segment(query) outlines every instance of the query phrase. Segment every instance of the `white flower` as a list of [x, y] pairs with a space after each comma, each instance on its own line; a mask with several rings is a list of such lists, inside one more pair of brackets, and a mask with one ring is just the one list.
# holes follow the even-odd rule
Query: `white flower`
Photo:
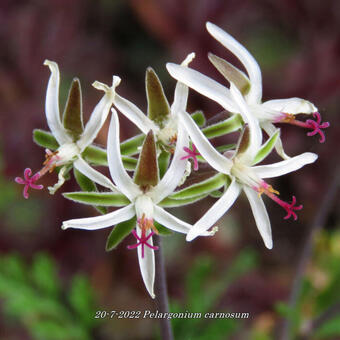
[[[27, 190], [29, 186], [33, 188], [38, 188], [34, 183], [45, 174], [52, 171], [56, 167], [62, 166], [58, 174], [58, 182], [52, 187], [48, 189], [52, 195], [65, 181], [64, 175], [72, 164], [78, 170], [86, 176], [99, 184], [112, 190], [115, 190], [113, 183], [100, 173], [88, 165], [88, 164], [81, 156], [82, 152], [93, 142], [104, 123], [107, 117], [115, 94], [114, 90], [121, 80], [117, 77], [113, 77], [113, 83], [111, 87], [96, 81], [92, 84], [96, 89], [103, 90], [105, 94], [96, 106], [91, 114], [90, 118], [80, 136], [76, 138], [72, 135], [72, 131], [68, 131], [61, 122], [59, 106], [59, 88], [60, 78], [59, 69], [57, 63], [51, 61], [45, 60], [44, 64], [50, 68], [51, 74], [47, 88], [45, 108], [47, 123], [53, 135], [59, 144], [59, 148], [54, 152], [46, 149], [46, 159], [44, 163], [44, 167], [30, 178], [25, 180], [18, 178], [17, 182], [25, 185], [24, 197], [28, 198]], [[30, 168], [25, 173], [31, 173]], [[79, 103], [80, 107], [81, 110], [81, 103]]]
[[[63, 222], [63, 228], [74, 228], [90, 230], [94, 230], [109, 227], [121, 222], [128, 220], [135, 216], [137, 217], [136, 231], [132, 232], [139, 242], [135, 245], [128, 248], [137, 248], [139, 263], [142, 277], [145, 285], [150, 295], [154, 298], [154, 289], [155, 267], [154, 252], [155, 248], [152, 242], [153, 229], [154, 229], [153, 221], [155, 220], [169, 229], [186, 234], [192, 226], [170, 214], [157, 204], [173, 192], [180, 182], [186, 169], [186, 161], [180, 160], [184, 153], [183, 147], [188, 146], [188, 138], [187, 134], [183, 128], [179, 126], [177, 144], [172, 162], [162, 179], [154, 186], [141, 187], [135, 183], [125, 170], [123, 166], [121, 158], [119, 132], [119, 123], [116, 111], [112, 108], [112, 117], [109, 131], [107, 147], [109, 168], [111, 176], [118, 189], [122, 193], [130, 200], [131, 204], [123, 208], [102, 216], [88, 218], [76, 219]], [[205, 233], [202, 235], [209, 235], [212, 233]]]
[[[165, 145], [172, 145], [176, 141], [178, 125], [178, 111], [186, 110], [188, 94], [188, 90], [187, 86], [178, 82], [176, 85], [174, 96], [174, 101], [171, 107], [171, 112], [167, 121], [161, 126], [150, 119], [135, 105], [129, 101], [117, 94], [115, 96], [113, 104], [118, 110], [130, 120], [146, 135], [152, 129], [157, 139]], [[195, 54], [191, 52], [182, 63], [182, 67], [187, 67], [189, 63], [194, 59]]]
[[[273, 123], [288, 123], [313, 130], [308, 135], [320, 134], [320, 142], [324, 142], [325, 138], [321, 129], [329, 127], [329, 123], [321, 123], [321, 117], [316, 108], [311, 102], [299, 98], [295, 98], [272, 100], [262, 103], [262, 79], [260, 67], [252, 55], [237, 41], [231, 36], [220, 28], [209, 22], [206, 25], [208, 32], [239, 59], [246, 69], [248, 76], [224, 60], [209, 53], [209, 59], [215, 66], [226, 78], [230, 82], [234, 82], [245, 96], [246, 101], [252, 114], [258, 119], [262, 127], [268, 135], [272, 135], [275, 130]], [[222, 105], [227, 110], [234, 113], [238, 113], [237, 108], [233, 102], [228, 89], [215, 81], [194, 70], [169, 63], [167, 66], [168, 71], [174, 78]], [[316, 121], [308, 119], [305, 123], [295, 119], [295, 114], [313, 114]], [[285, 158], [290, 158], [285, 153], [283, 149], [281, 140], [279, 138], [276, 143], [276, 149], [279, 155]]]
[[277, 198], [279, 193], [262, 179], [280, 176], [291, 172], [297, 170], [307, 164], [312, 163], [317, 159], [317, 155], [312, 153], [304, 153], [298, 156], [274, 164], [258, 166], [253, 166], [255, 158], [260, 149], [261, 143], [261, 135], [258, 131], [258, 129], [241, 94], [235, 86], [231, 84], [230, 94], [238, 108], [237, 112], [241, 112], [244, 117], [248, 117], [249, 127], [246, 128], [237, 150], [230, 159], [218, 153], [203, 134], [188, 114], [181, 114], [181, 120], [193, 141], [201, 154], [210, 165], [218, 171], [229, 175], [231, 179], [231, 184], [225, 192], [194, 226], [187, 235], [187, 240], [190, 241], [208, 229], [221, 217], [227, 212], [239, 195], [242, 189], [244, 191], [249, 201], [255, 220], [257, 226], [267, 248], [272, 249], [272, 239], [270, 222], [261, 194], [265, 194], [285, 209], [287, 213], [285, 219], [293, 216], [295, 220], [297, 217], [294, 210], [300, 210], [302, 206], [294, 206], [296, 202], [294, 195], [292, 203], [287, 203]]

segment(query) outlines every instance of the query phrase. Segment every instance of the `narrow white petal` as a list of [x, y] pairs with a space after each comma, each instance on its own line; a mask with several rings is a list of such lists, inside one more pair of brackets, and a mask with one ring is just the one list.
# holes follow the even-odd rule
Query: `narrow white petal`
[[225, 174], [229, 174], [231, 168], [233, 164], [231, 160], [222, 155], [213, 147], [193, 120], [188, 113], [180, 113], [180, 121], [182, 121], [186, 130], [187, 130], [191, 139], [197, 148], [201, 155], [209, 164], [211, 166], [218, 171]]
[[73, 228], [78, 229], [91, 230], [95, 230], [104, 228], [109, 227], [124, 221], [128, 220], [134, 216], [135, 214], [134, 204], [130, 204], [130, 205], [107, 214], [94, 217], [75, 219], [69, 220], [63, 222], [62, 229]]
[[221, 85], [214, 80], [204, 75], [197, 71], [187, 67], [178, 65], [171, 63], [167, 63], [166, 67], [171, 76], [177, 80], [193, 89], [203, 95], [215, 101], [227, 110], [233, 112], [237, 113], [237, 108], [234, 104], [232, 99], [231, 99], [229, 90], [225, 87]]
[[[279, 156], [280, 156], [284, 159], [289, 159], [290, 157], [285, 152], [283, 148], [282, 141], [280, 137], [276, 140], [275, 149]], [[261, 123], [261, 126], [267, 134], [269, 136], [271, 136], [275, 132], [277, 128], [271, 123], [268, 121]]]
[[297, 170], [308, 164], [315, 162], [318, 157], [316, 154], [307, 152], [291, 158], [283, 161], [268, 165], [256, 166], [252, 168], [259, 177], [264, 178], [271, 178], [281, 176], [286, 174]]
[[[171, 112], [173, 115], [178, 114], [178, 112], [182, 110], [186, 111], [188, 96], [188, 91], [189, 93], [188, 87], [184, 84], [178, 81], [176, 85], [174, 96], [174, 100], [172, 105], [171, 108]], [[187, 67], [192, 60], [194, 59], [195, 55], [195, 53], [190, 53], [186, 58], [181, 64], [183, 66]]]
[[262, 139], [262, 132], [260, 127], [259, 122], [250, 111], [248, 106], [243, 97], [241, 93], [233, 83], [231, 82], [230, 91], [235, 102], [238, 105], [240, 114], [245, 122], [248, 123], [250, 132], [250, 141], [248, 149], [243, 153], [241, 157], [247, 162], [252, 161], [261, 147]]
[[283, 99], [279, 99], [267, 101], [261, 105], [265, 107], [276, 111], [279, 113], [300, 114], [298, 113], [309, 114], [319, 111], [318, 110], [311, 102], [300, 98], [295, 97], [293, 98]]
[[247, 100], [253, 104], [261, 102], [262, 94], [262, 79], [260, 67], [254, 58], [244, 46], [242, 45], [230, 35], [223, 30], [217, 26], [209, 22], [207, 22], [206, 26], [209, 33], [225, 47], [233, 53], [242, 63], [246, 69], [250, 79], [251, 85], [250, 91], [247, 96]]
[[230, 185], [226, 191], [203, 216], [200, 220], [197, 221], [187, 235], [186, 240], [190, 241], [192, 240], [206, 231], [218, 221], [229, 209], [235, 201], [239, 195], [241, 188], [234, 178]]
[[121, 80], [118, 76], [113, 76], [112, 86], [110, 87], [104, 84], [97, 81], [92, 84], [96, 89], [106, 92], [102, 98], [96, 106], [93, 111], [78, 142], [77, 143], [82, 151], [93, 142], [104, 123], [108, 115], [113, 102], [113, 100], [115, 93], [115, 89], [119, 84]]
[[159, 130], [158, 126], [143, 113], [136, 105], [117, 94], [116, 93], [113, 103], [118, 110], [131, 121], [146, 135], [152, 129], [155, 133]]
[[154, 219], [158, 222], [163, 225], [167, 228], [175, 231], [178, 232], [186, 234], [192, 227], [192, 225], [181, 220], [166, 211], [162, 208], [156, 205], [154, 205]]
[[243, 188], [248, 198], [257, 227], [263, 239], [265, 245], [268, 249], [272, 249], [273, 245], [271, 227], [269, 217], [266, 208], [262, 199], [254, 190], [246, 186], [243, 187]]
[[187, 56], [181, 64], [183, 66], [187, 66], [192, 62], [195, 57], [195, 53], [193, 52], [191, 52], [191, 53], [187, 55]]
[[[183, 233], [187, 234], [188, 232], [193, 226], [190, 224], [181, 220], [173, 215], [169, 213], [162, 208], [156, 205], [154, 205], [154, 216], [155, 220], [167, 228], [177, 232]], [[212, 236], [215, 232], [216, 231], [211, 232], [205, 231], [203, 233], [198, 236]]]
[[173, 159], [169, 167], [161, 180], [151, 191], [151, 196], [156, 204], [172, 193], [179, 184], [185, 172], [186, 168], [187, 160], [181, 160], [181, 157], [185, 156], [186, 152], [182, 149], [189, 146], [189, 141], [187, 133], [180, 124], [178, 127], [176, 147]]
[[112, 178], [119, 190], [131, 200], [133, 200], [137, 195], [141, 193], [139, 188], [133, 181], [126, 171], [123, 165], [121, 156], [120, 147], [119, 122], [116, 110], [112, 109], [112, 115], [109, 129], [107, 147], [108, 162], [109, 166], [110, 173]]
[[181, 111], [186, 111], [188, 97], [188, 93], [189, 91], [187, 86], [182, 83], [178, 82], [177, 82], [175, 90], [174, 98], [174, 102], [171, 106], [171, 114], [173, 115], [177, 115]]
[[[144, 245], [144, 257], [142, 257], [142, 250], [141, 246], [137, 246], [138, 259], [141, 273], [143, 281], [148, 292], [152, 298], [155, 298], [154, 290], [155, 270], [155, 263], [154, 250]], [[136, 231], [138, 236], [141, 237], [141, 229], [137, 226]], [[148, 241], [149, 245], [153, 245], [153, 244], [152, 236]], [[147, 233], [148, 234], [150, 233], [150, 229]]]
[[81, 158], [78, 158], [74, 163], [74, 167], [84, 175], [96, 183], [104, 187], [108, 188], [112, 191], [116, 192], [118, 190], [112, 182], [104, 175], [90, 166], [86, 161]]
[[61, 122], [59, 107], [59, 90], [60, 78], [59, 69], [57, 63], [48, 60], [44, 60], [44, 65], [48, 66], [51, 72], [47, 88], [45, 107], [46, 117], [48, 125], [53, 135], [56, 139], [60, 145], [68, 142], [72, 142], [72, 139], [67, 133]]

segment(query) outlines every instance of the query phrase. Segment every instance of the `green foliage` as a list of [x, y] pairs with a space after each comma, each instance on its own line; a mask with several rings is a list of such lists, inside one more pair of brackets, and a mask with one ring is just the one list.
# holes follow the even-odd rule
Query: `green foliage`
[[[97, 192], [97, 187], [95, 183], [90, 179], [76, 169], [74, 167], [73, 172], [74, 170], [74, 176], [78, 184], [83, 191], [88, 192]], [[103, 214], [107, 213], [107, 208], [102, 206], [95, 206], [95, 207], [99, 212]]]
[[133, 228], [135, 228], [136, 224], [136, 218], [134, 215], [134, 217], [127, 221], [122, 222], [113, 227], [113, 228], [108, 237], [106, 244], [106, 251], [110, 251], [114, 249], [129, 235]]
[[[107, 154], [106, 150], [99, 147], [97, 146], [91, 145], [86, 148], [82, 154], [82, 157], [88, 162], [92, 164], [97, 165], [108, 166], [107, 155]], [[134, 170], [138, 161], [135, 158], [127, 156], [122, 156], [123, 166], [124, 164], [125, 169], [130, 170]]]
[[59, 279], [57, 266], [53, 259], [45, 253], [38, 253], [34, 258], [31, 266], [27, 266], [19, 255], [13, 254], [0, 258], [0, 297], [3, 302], [3, 312], [6, 318], [18, 321], [21, 326], [25, 327], [35, 340], [66, 340], [91, 339], [91, 331], [95, 326], [94, 311], [94, 301], [93, 292], [88, 280], [85, 276], [77, 275], [72, 279], [69, 291], [65, 291]]
[[107, 192], [71, 192], [69, 193], [63, 193], [63, 196], [68, 199], [72, 200], [76, 202], [85, 204], [103, 206], [111, 206], [118, 207], [125, 206], [131, 202], [122, 194], [118, 194]]
[[242, 119], [240, 115], [233, 115], [233, 116], [227, 119], [222, 121], [215, 124], [210, 125], [202, 129], [202, 131], [207, 138], [213, 138], [227, 134], [242, 129], [243, 125], [243, 123]]
[[96, 146], [90, 145], [83, 151], [82, 156], [86, 161], [92, 164], [106, 166], [108, 165], [107, 159], [107, 155], [106, 150], [100, 147]]
[[[174, 301], [171, 304], [171, 312], [179, 312], [188, 311], [196, 313], [201, 313], [202, 316], [198, 318], [184, 318], [172, 319], [172, 325], [176, 339], [188, 339], [211, 340], [226, 339], [236, 333], [242, 327], [242, 319], [224, 318], [204, 318], [205, 313], [216, 312], [219, 302], [231, 284], [237, 281], [240, 277], [256, 267], [257, 262], [256, 257], [254, 252], [250, 250], [243, 250], [229, 265], [228, 269], [224, 271], [216, 270], [212, 257], [208, 256], [197, 257], [194, 264], [188, 273], [186, 281], [186, 300], [182, 302]], [[221, 312], [227, 313], [227, 311], [223, 310]]]
[[159, 176], [160, 180], [164, 175], [166, 171], [168, 168], [169, 163], [170, 159], [170, 153], [164, 150], [162, 150], [159, 155], [158, 160]]
[[154, 221], [154, 225], [158, 231], [159, 235], [166, 236], [172, 235], [173, 233], [172, 231], [160, 224], [156, 221]]
[[133, 155], [138, 153], [139, 152], [138, 148], [143, 144], [145, 137], [145, 135], [143, 134], [139, 134], [121, 143], [120, 150], [121, 148], [121, 154], [124, 155]]
[[174, 199], [181, 199], [181, 200], [205, 194], [207, 194], [220, 188], [227, 183], [228, 183], [228, 177], [225, 175], [220, 173], [216, 175], [211, 177], [204, 181], [199, 182], [187, 187], [186, 188], [172, 194], [169, 198]]
[[296, 304], [293, 308], [289, 307], [285, 302], [279, 302], [276, 306], [277, 312], [282, 316], [291, 320], [292, 328], [290, 336], [293, 340], [301, 335], [307, 336], [308, 339], [319, 339], [317, 340], [336, 338], [340, 337], [340, 311], [332, 313], [332, 315], [318, 327], [306, 330], [306, 324], [310, 324], [317, 318], [331, 308], [340, 301], [340, 292], [339, 288], [340, 276], [340, 250], [339, 246], [340, 242], [340, 231], [322, 231], [316, 239], [316, 245], [313, 257], [309, 266], [310, 269], [303, 279], [303, 283]]
[[35, 143], [42, 147], [47, 148], [51, 150], [56, 150], [59, 146], [58, 142], [52, 134], [53, 133], [48, 132], [44, 130], [39, 129], [35, 129], [33, 132], [33, 139]]
[[280, 131], [278, 128], [277, 130], [266, 142], [261, 148], [258, 152], [252, 164], [254, 165], [260, 162], [264, 159], [270, 154], [274, 147], [277, 140], [280, 135]]
[[203, 111], [198, 110], [191, 114], [191, 116], [192, 118], [199, 127], [203, 127], [205, 125], [206, 121], [206, 119], [204, 115]]
[[185, 198], [181, 199], [176, 199], [172, 198], [169, 196], [162, 200], [159, 204], [160, 206], [169, 208], [173, 207], [177, 207], [184, 206], [194, 203], [208, 196], [208, 193], [203, 193], [203, 194]]
[[339, 337], [340, 333], [340, 315], [338, 314], [339, 315], [331, 319], [322, 325], [314, 334], [316, 338], [322, 338]]

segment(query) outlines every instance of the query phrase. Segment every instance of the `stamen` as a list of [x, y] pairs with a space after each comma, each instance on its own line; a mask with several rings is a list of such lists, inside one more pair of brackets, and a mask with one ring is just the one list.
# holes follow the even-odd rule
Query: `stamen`
[[23, 194], [24, 198], [27, 199], [29, 198], [28, 189], [30, 188], [39, 190], [43, 189], [43, 185], [38, 185], [34, 183], [41, 177], [41, 176], [39, 172], [38, 172], [32, 176], [32, 171], [30, 168], [26, 168], [24, 171], [24, 179], [20, 177], [16, 177], [15, 180], [16, 183], [24, 185]]
[[[146, 246], [154, 250], [158, 250], [158, 247], [150, 244], [148, 242], [152, 235], [157, 234], [158, 234], [158, 231], [153, 223], [153, 219], [151, 218], [146, 218], [144, 213], [142, 217], [137, 219], [138, 227], [142, 230], [142, 234], [141, 237], [138, 236], [135, 230], [132, 230], [132, 234], [139, 242], [126, 247], [129, 249], [134, 249], [140, 246], [142, 247], [142, 258], [144, 258], [144, 246]], [[151, 229], [150, 235], [146, 236], [146, 232]]]
[[304, 122], [297, 120], [293, 114], [283, 113], [282, 114], [279, 119], [274, 122], [279, 123], [287, 123], [298, 126], [303, 128], [312, 129], [313, 131], [307, 133], [307, 136], [312, 136], [318, 134], [320, 135], [319, 143], [324, 143], [325, 141], [325, 135], [323, 131], [321, 129], [329, 128], [330, 124], [329, 122], [325, 122], [321, 123], [321, 116], [319, 112], [315, 112], [314, 111], [313, 116], [315, 120], [309, 119]]
[[175, 145], [177, 141], [177, 134], [173, 135], [170, 139], [169, 137], [169, 145]]
[[258, 196], [261, 197], [261, 195], [267, 191], [270, 193], [272, 193], [278, 195], [280, 194], [279, 191], [275, 190], [271, 185], [269, 185], [265, 182], [261, 185], [264, 185], [259, 187], [260, 188], [255, 188], [256, 191], [258, 191]]
[[144, 213], [143, 212], [142, 218], [138, 218], [137, 221], [138, 225], [142, 230], [145, 229], [146, 231], [150, 229], [152, 229], [154, 233], [158, 235], [159, 233], [157, 229], [154, 225], [153, 220], [152, 218], [146, 218]]
[[199, 168], [197, 157], [197, 156], [201, 155], [200, 154], [197, 149], [195, 145], [193, 143], [192, 145], [192, 149], [188, 148], [189, 147], [184, 147], [183, 150], [188, 154], [182, 157], [181, 156], [181, 160], [189, 159], [192, 158], [194, 163], [194, 169], [196, 172]]
[[279, 192], [273, 189], [272, 186], [268, 185], [264, 180], [258, 188], [254, 188], [259, 194], [259, 196], [263, 193], [269, 197], [278, 204], [286, 210], [287, 214], [283, 219], [287, 219], [293, 216], [294, 220], [297, 220], [297, 216], [295, 212], [296, 210], [300, 210], [304, 207], [302, 205], [296, 206], [295, 207], [296, 202], [296, 198], [294, 195], [292, 198], [292, 202], [288, 203], [278, 198], [276, 195], [279, 195]]

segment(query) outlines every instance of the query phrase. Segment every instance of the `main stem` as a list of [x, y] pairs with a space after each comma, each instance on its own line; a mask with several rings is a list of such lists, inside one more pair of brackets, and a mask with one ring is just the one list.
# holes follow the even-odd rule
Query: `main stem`
[[[169, 308], [167, 291], [166, 276], [162, 246], [161, 237], [155, 234], [154, 239], [155, 245], [158, 246], [158, 250], [155, 253], [156, 279], [155, 277], [155, 301], [157, 310], [161, 313], [169, 313]], [[174, 340], [173, 336], [170, 320], [167, 318], [160, 318], [161, 336], [162, 340]]]

